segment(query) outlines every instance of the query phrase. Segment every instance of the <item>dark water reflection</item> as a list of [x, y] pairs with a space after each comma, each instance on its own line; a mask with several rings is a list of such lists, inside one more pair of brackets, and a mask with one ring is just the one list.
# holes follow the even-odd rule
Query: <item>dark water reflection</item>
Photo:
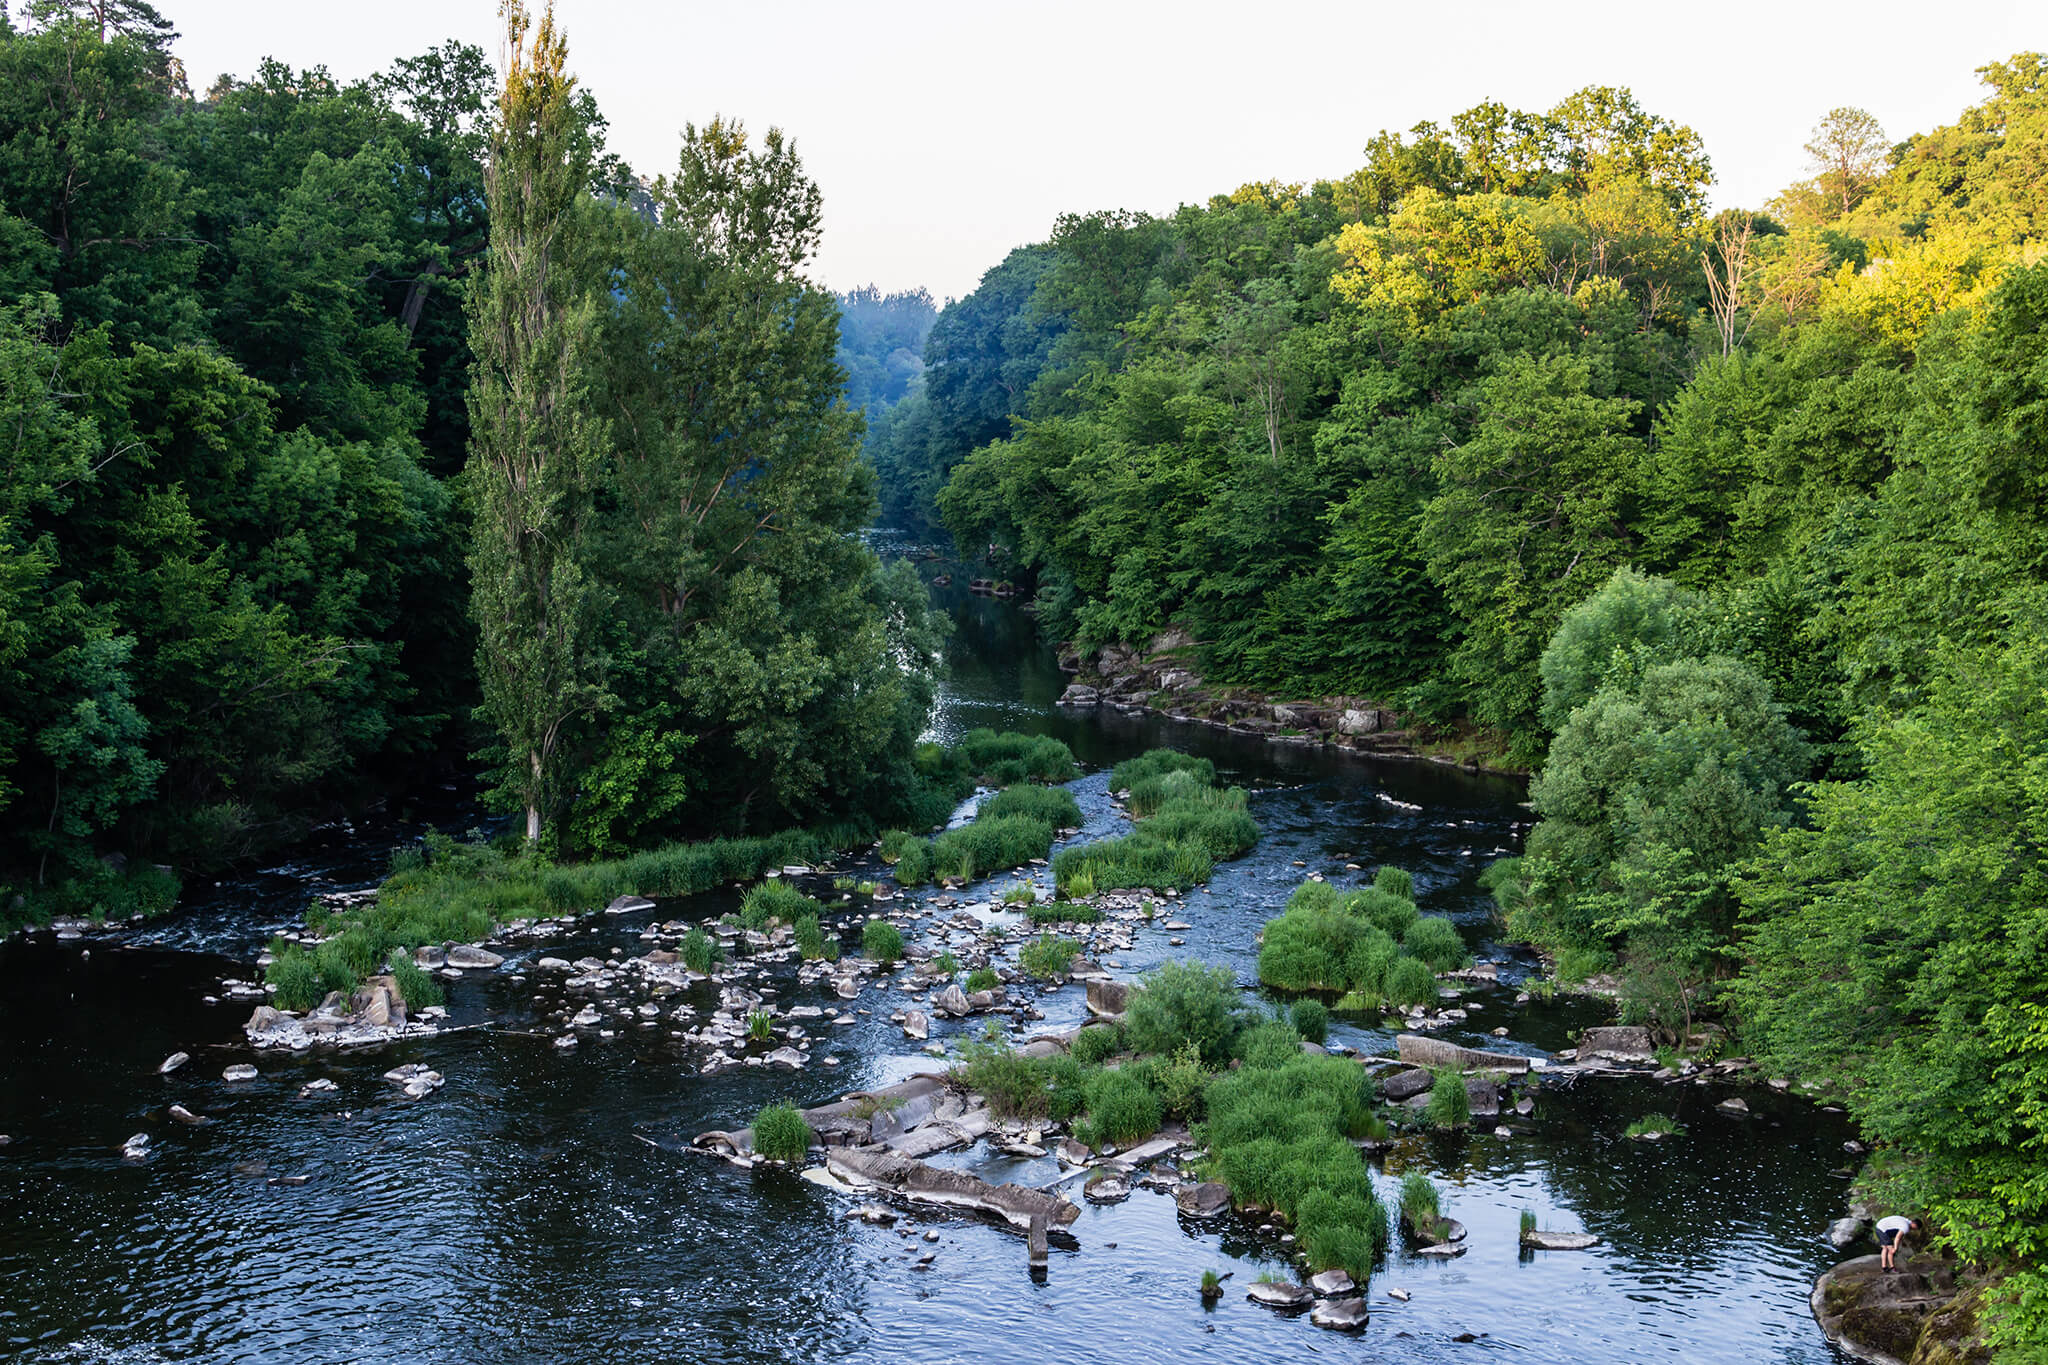
[[[249, 1006], [201, 1003], [315, 889], [370, 879], [390, 836], [376, 829], [230, 886], [131, 942], [11, 941], [0, 953], [0, 1212], [0, 1355], [35, 1361], [698, 1361], [1267, 1360], [1305, 1355], [1405, 1363], [1504, 1353], [1538, 1361], [1834, 1361], [1804, 1308], [1807, 1283], [1831, 1256], [1816, 1234], [1840, 1203], [1841, 1126], [1797, 1102], [1752, 1094], [1749, 1120], [1720, 1116], [1708, 1089], [1586, 1084], [1548, 1091], [1527, 1135], [1417, 1139], [1386, 1157], [1385, 1178], [1416, 1165], [1436, 1176], [1473, 1249], [1444, 1265], [1394, 1256], [1373, 1282], [1373, 1323], [1357, 1342], [1276, 1317], [1232, 1294], [1206, 1312], [1194, 1293], [1201, 1269], [1233, 1270], [1235, 1287], [1280, 1264], [1246, 1227], [1183, 1227], [1169, 1200], [1148, 1194], [1085, 1212], [1042, 1283], [1029, 1278], [1019, 1237], [966, 1217], [913, 1218], [914, 1235], [844, 1220], [845, 1202], [789, 1175], [743, 1173], [678, 1150], [693, 1132], [737, 1123], [778, 1097], [807, 1102], [928, 1065], [886, 1022], [869, 1017], [818, 1048], [837, 1068], [699, 1076], [660, 1028], [558, 1052], [510, 971], [453, 984], [456, 1019], [505, 1018], [508, 1025], [354, 1057], [261, 1059], [257, 1082], [225, 1083]], [[1149, 929], [1119, 962], [1130, 971], [1182, 954], [1229, 964], [1250, 988], [1256, 929], [1309, 869], [1344, 881], [1346, 863], [1411, 867], [1426, 907], [1450, 913], [1483, 949], [1488, 925], [1477, 870], [1520, 837], [1520, 788], [1420, 764], [1368, 764], [1150, 720], [1059, 715], [1050, 705], [1064, 681], [1016, 608], [960, 595], [942, 733], [985, 724], [1058, 733], [1094, 768], [1163, 741], [1204, 752], [1252, 791], [1266, 840], [1185, 904], [1184, 948]], [[1469, 1042], [1552, 1048], [1599, 1013], [1581, 1002], [1516, 1008], [1508, 989], [1476, 998]], [[1590, 1229], [1604, 1239], [1592, 1253], [1518, 1254], [1515, 1221], [1528, 1207], [1549, 1227]], [[404, 1061], [427, 1061], [450, 1079], [431, 1100], [403, 1102], [380, 1073]], [[551, 954], [631, 947], [640, 921], [589, 922]], [[1624, 1141], [1622, 1127], [1651, 1109], [1676, 1113], [1689, 1134], [1657, 1146]], [[1115, 825], [1099, 770], [1076, 785], [1093, 832]], [[1071, 987], [1040, 1002], [1052, 1024], [1080, 1016], [1081, 996]], [[153, 1135], [152, 1159], [125, 1165], [116, 1149], [138, 1130]], [[659, 912], [712, 918], [730, 902], [714, 896]], [[172, 1101], [214, 1120], [195, 1129], [165, 1119]], [[195, 1062], [165, 1079], [154, 1068], [174, 1048]], [[1340, 1026], [1338, 1040], [1372, 1046], [1387, 1034]], [[317, 1075], [339, 1088], [302, 1097]]]

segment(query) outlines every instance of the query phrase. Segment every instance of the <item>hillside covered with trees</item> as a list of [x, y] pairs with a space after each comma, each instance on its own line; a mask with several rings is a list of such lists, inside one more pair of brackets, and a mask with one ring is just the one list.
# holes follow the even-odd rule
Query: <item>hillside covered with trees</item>
[[[1828, 111], [1806, 143], [1814, 174], [1766, 205], [1710, 212], [1711, 165], [1699, 138], [1614, 88], [1587, 88], [1538, 113], [1489, 104], [1371, 141], [1361, 170], [1313, 185], [1252, 184], [1165, 217], [1106, 211], [1062, 217], [1048, 242], [1017, 249], [932, 328], [923, 404], [903, 408], [877, 461], [909, 510], [1033, 578], [1046, 629], [1086, 650], [1185, 629], [1209, 681], [1284, 696], [1371, 696], [1532, 770], [1537, 826], [1524, 856], [1489, 871], [1510, 932], [1551, 952], [1567, 980], [1613, 973], [1628, 1016], [1681, 1037], [1710, 1015], [1735, 1026], [1741, 1044], [1838, 1093], [1888, 1146], [1880, 1167], [1901, 1203], [1931, 1209], [1964, 1255], [2017, 1270], [2048, 1256], [2044, 879], [2043, 611], [2048, 609], [2048, 179], [2048, 63], [2026, 52], [1983, 68], [1984, 98], [1950, 125], [1895, 141], [1863, 110]], [[2029, 1269], [2012, 1280], [2008, 1342], [2048, 1337], [2048, 1284]]]

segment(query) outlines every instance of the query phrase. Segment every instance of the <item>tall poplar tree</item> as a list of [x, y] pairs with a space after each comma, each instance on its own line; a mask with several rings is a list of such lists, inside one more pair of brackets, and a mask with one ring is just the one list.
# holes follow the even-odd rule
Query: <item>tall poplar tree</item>
[[605, 704], [602, 661], [591, 647], [598, 592], [583, 572], [581, 546], [607, 431], [586, 400], [586, 378], [595, 355], [599, 319], [588, 250], [590, 218], [583, 203], [593, 152], [575, 101], [575, 79], [566, 72], [566, 42], [548, 5], [535, 28], [523, 4], [504, 4], [506, 75], [486, 176], [491, 232], [487, 278], [474, 297], [470, 336], [475, 359], [469, 404], [472, 433], [468, 477], [476, 517], [470, 558], [483, 706], [505, 742], [500, 790], [525, 808], [527, 837], [540, 839], [545, 819], [564, 794], [565, 731], [572, 720]]

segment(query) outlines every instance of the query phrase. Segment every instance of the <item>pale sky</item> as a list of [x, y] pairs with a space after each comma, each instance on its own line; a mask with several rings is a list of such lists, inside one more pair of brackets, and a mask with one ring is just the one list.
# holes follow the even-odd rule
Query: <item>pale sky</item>
[[[1809, 0], [1539, 4], [1306, 3], [1295, 0], [1051, 3], [629, 3], [625, 0], [556, 0], [574, 68], [611, 120], [611, 146], [644, 174], [671, 170], [680, 129], [720, 113], [791, 134], [825, 197], [825, 241], [811, 274], [829, 287], [928, 288], [938, 299], [965, 294], [1012, 246], [1043, 239], [1060, 212], [1127, 207], [1161, 214], [1253, 180], [1310, 181], [1355, 170], [1373, 133], [1449, 116], [1486, 98], [1541, 111], [1588, 83], [1631, 87], [1644, 108], [1697, 129], [1716, 168], [1715, 205], [1757, 205], [1806, 171], [1802, 143], [1823, 112], [1846, 103], [1871, 110], [1894, 140], [1947, 122], [1981, 97], [1975, 67], [2048, 45], [2048, 5], [2001, 0], [1821, 5]], [[184, 35], [177, 48], [198, 91], [223, 71], [246, 76], [265, 54], [353, 79], [454, 36], [497, 54], [495, 0], [157, 0]]]

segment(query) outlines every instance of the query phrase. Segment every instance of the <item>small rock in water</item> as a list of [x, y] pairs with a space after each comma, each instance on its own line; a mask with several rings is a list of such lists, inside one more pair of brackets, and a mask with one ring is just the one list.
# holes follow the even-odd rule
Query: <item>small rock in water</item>
[[194, 1113], [181, 1104], [174, 1104], [169, 1107], [168, 1113], [171, 1118], [179, 1122], [191, 1125], [205, 1124], [208, 1120]]
[[1283, 1281], [1255, 1282], [1248, 1289], [1247, 1297], [1252, 1301], [1261, 1305], [1281, 1310], [1298, 1310], [1309, 1305], [1313, 1297], [1308, 1290], [1299, 1284]]
[[1321, 1272], [1311, 1277], [1309, 1285], [1319, 1296], [1334, 1297], [1349, 1294], [1355, 1289], [1355, 1284], [1349, 1274], [1339, 1268]]
[[244, 1082], [256, 1079], [259, 1073], [257, 1068], [250, 1064], [233, 1064], [224, 1069], [222, 1075], [224, 1080], [232, 1082]]
[[301, 1087], [301, 1095], [331, 1092], [338, 1090], [338, 1084], [331, 1079], [322, 1077], [310, 1081]]
[[1400, 1302], [1408, 1302], [1411, 1298], [1410, 1291], [1402, 1288], [1394, 1288], [1387, 1291], [1387, 1297]]
[[1732, 1097], [1721, 1102], [1717, 1107], [1720, 1111], [1734, 1115], [1745, 1115], [1749, 1113], [1749, 1108], [1745, 1101], [1739, 1097]]
[[1335, 1331], [1361, 1331], [1368, 1325], [1369, 1314], [1364, 1300], [1358, 1296], [1316, 1302], [1309, 1319], [1313, 1325]]
[[159, 1074], [169, 1074], [190, 1061], [190, 1055], [183, 1051], [177, 1051], [168, 1056], [158, 1067]]

